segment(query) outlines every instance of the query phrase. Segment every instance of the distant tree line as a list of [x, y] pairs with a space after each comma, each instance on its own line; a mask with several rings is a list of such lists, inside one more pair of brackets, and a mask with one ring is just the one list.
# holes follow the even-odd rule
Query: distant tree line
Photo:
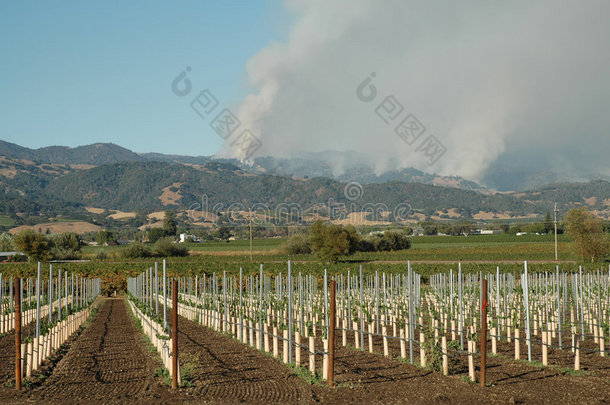
[[352, 225], [344, 226], [333, 224], [327, 224], [321, 221], [317, 221], [310, 227], [308, 235], [294, 235], [282, 248], [288, 254], [302, 254], [313, 253], [321, 260], [337, 262], [340, 257], [351, 255], [356, 252], [386, 251], [405, 250], [410, 248], [411, 240], [404, 231], [385, 231], [362, 237]]

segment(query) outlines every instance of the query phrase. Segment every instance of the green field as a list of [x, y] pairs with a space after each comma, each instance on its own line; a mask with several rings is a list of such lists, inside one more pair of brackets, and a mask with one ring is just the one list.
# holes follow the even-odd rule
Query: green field
[[15, 222], [15, 220], [9, 216], [4, 215], [0, 215], [0, 226], [12, 226]]
[[[410, 259], [414, 270], [426, 279], [429, 275], [458, 269], [458, 262], [462, 261], [462, 269], [465, 273], [478, 272], [495, 272], [497, 265], [504, 272], [523, 272], [523, 261], [528, 259], [530, 271], [555, 271], [553, 235], [533, 235], [519, 236], [505, 235], [486, 235], [462, 237], [449, 236], [415, 237], [411, 249], [405, 251], [387, 252], [359, 252], [336, 263], [321, 263], [313, 254], [299, 255], [288, 255], [281, 253], [280, 247], [287, 239], [257, 239], [253, 241], [253, 260], [249, 261], [249, 240], [228, 241], [214, 241], [187, 245], [191, 252], [190, 257], [166, 259], [169, 274], [173, 276], [220, 273], [237, 274], [242, 267], [244, 274], [257, 274], [262, 263], [267, 274], [286, 273], [288, 260], [292, 260], [292, 268], [295, 273], [322, 275], [326, 268], [330, 274], [357, 272], [361, 265], [365, 274], [380, 272], [405, 273], [407, 268], [406, 263]], [[135, 275], [157, 263], [161, 269], [163, 258], [137, 259], [122, 259], [119, 253], [123, 246], [98, 247], [83, 247], [83, 258], [92, 260], [85, 263], [56, 263], [53, 268], [59, 268], [85, 275], [101, 275], [105, 285], [122, 288], [127, 276]], [[578, 271], [578, 263], [565, 236], [559, 235], [559, 266], [566, 271]], [[7, 275], [17, 274], [33, 276], [36, 272], [36, 263], [0, 264], [0, 273]], [[582, 263], [585, 271], [600, 269], [607, 270], [608, 263]], [[104, 250], [109, 256], [104, 260], [95, 260], [95, 254]]]

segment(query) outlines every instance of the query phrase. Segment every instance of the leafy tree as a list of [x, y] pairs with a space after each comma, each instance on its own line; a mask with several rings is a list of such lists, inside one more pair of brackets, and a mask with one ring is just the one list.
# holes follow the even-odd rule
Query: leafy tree
[[308, 238], [303, 235], [293, 235], [288, 241], [281, 249], [287, 254], [292, 254], [290, 255], [299, 254], [307, 254], [311, 253], [311, 247]]
[[154, 243], [158, 241], [158, 240], [167, 236], [169, 236], [164, 228], [153, 228], [148, 231], [148, 241], [152, 243]]
[[50, 246], [45, 236], [30, 229], [19, 232], [15, 237], [14, 240], [17, 249], [28, 256], [30, 260], [39, 261], [43, 261], [48, 259], [50, 255]]
[[81, 240], [78, 234], [71, 232], [66, 232], [61, 234], [53, 236], [51, 239], [51, 246], [56, 247], [66, 250], [79, 251], [81, 248]]
[[99, 245], [112, 244], [116, 243], [116, 237], [113, 232], [104, 230], [97, 233], [96, 240], [98, 244]]
[[231, 229], [230, 228], [225, 226], [220, 226], [216, 232], [217, 239], [218, 238], [222, 240], [228, 240], [232, 235]]
[[550, 212], [547, 211], [543, 222], [544, 228], [544, 232], [547, 233], [548, 233], [554, 230], [554, 222]]
[[405, 250], [411, 248], [411, 240], [405, 232], [397, 231], [386, 231], [383, 236], [388, 242], [391, 251]]
[[16, 250], [16, 246], [10, 234], [6, 233], [1, 233], [0, 236], [0, 251], [5, 252], [15, 251]]
[[174, 211], [166, 211], [163, 223], [163, 231], [164, 229], [166, 235], [169, 236], [174, 236], [177, 234], [177, 230], [176, 219]]
[[564, 219], [566, 231], [573, 241], [575, 249], [582, 259], [590, 258], [592, 263], [597, 259], [605, 257], [610, 251], [610, 240], [603, 230], [601, 222], [593, 216], [586, 207], [580, 207], [569, 210]]
[[339, 257], [352, 254], [356, 251], [361, 239], [353, 227], [348, 227], [344, 228], [338, 225], [327, 225], [320, 221], [316, 221], [312, 226], [310, 232], [310, 236], [312, 252], [322, 260], [337, 262]]
[[73, 232], [68, 232], [52, 236], [48, 239], [51, 250], [51, 255], [53, 259], [67, 260], [80, 258], [81, 241], [79, 235]]

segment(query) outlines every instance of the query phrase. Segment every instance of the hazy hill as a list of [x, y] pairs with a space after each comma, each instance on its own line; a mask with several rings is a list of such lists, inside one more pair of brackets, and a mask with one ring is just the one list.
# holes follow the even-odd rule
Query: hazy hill
[[[246, 167], [230, 162], [199, 157], [177, 163], [182, 158], [162, 155], [166, 161], [155, 155], [138, 155], [113, 144], [99, 144], [76, 148], [51, 147], [34, 150], [3, 142], [0, 152], [0, 215], [9, 215], [18, 221], [30, 217], [52, 218], [58, 215], [89, 215], [85, 207], [144, 213], [167, 209], [186, 210], [201, 204], [204, 195], [211, 213], [229, 209], [247, 209], [258, 204], [273, 208], [282, 203], [296, 203], [305, 209], [318, 205], [342, 204], [350, 211], [377, 209], [385, 205], [389, 211], [400, 204], [410, 204], [413, 219], [506, 219], [542, 216], [553, 208], [553, 203], [557, 202], [562, 213], [577, 205], [586, 205], [601, 217], [610, 218], [610, 183], [602, 180], [579, 183], [559, 183], [521, 192], [500, 193], [476, 189], [466, 189], [467, 183], [458, 178], [443, 178], [409, 169], [402, 170], [409, 181], [394, 180], [392, 176], [376, 176], [356, 188], [356, 198], [346, 192], [346, 185], [354, 178], [347, 178], [341, 181], [327, 177], [302, 178], [279, 175], [290, 169], [288, 160], [257, 160], [254, 167]], [[121, 158], [120, 162], [92, 165], [92, 163]], [[296, 166], [304, 165], [305, 160], [297, 160]], [[451, 181], [459, 182], [462, 187], [456, 187]], [[45, 163], [45, 158], [56, 163]]]
[[24, 159], [39, 162], [61, 164], [82, 164], [97, 165], [122, 161], [142, 161], [146, 159], [123, 147], [110, 143], [99, 143], [72, 148], [64, 146], [52, 146], [36, 149], [27, 148], [14, 144], [0, 140], [0, 155], [13, 159]]

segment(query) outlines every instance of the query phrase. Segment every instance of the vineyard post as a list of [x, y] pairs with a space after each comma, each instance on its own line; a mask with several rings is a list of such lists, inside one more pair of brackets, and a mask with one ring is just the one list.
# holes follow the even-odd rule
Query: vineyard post
[[582, 333], [582, 338], [584, 342], [585, 336], [585, 318], [584, 299], [582, 283], [582, 266], [578, 266], [578, 280], [579, 284], [576, 284], [576, 288], [578, 291], [578, 287], [580, 283], [580, 291], [579, 289], [580, 297], [580, 325]]
[[561, 285], [559, 269], [559, 265], [556, 265], [556, 271], [557, 293], [557, 303], [558, 321], [557, 319], [559, 349], [562, 350], [562, 345], [561, 326], [562, 322], [561, 299]]
[[379, 310], [379, 281], [378, 272], [376, 269], [375, 274], [375, 317], [376, 329], [375, 333], [379, 335], [379, 325], [380, 321]]
[[173, 281], [172, 298], [172, 310], [173, 320], [172, 331], [172, 389], [176, 389], [178, 382], [178, 315], [178, 290], [177, 281], [175, 278]]
[[301, 272], [299, 272], [299, 331], [302, 337], [303, 335], [304, 337], [304, 322], [303, 315], [304, 311], [303, 298], [303, 280]]
[[37, 307], [36, 316], [36, 337], [38, 340], [40, 333], [40, 303], [41, 271], [41, 264], [42, 263], [38, 262], [38, 270], [37, 274], [36, 293]]
[[15, 386], [16, 390], [21, 390], [21, 319], [21, 281], [19, 277], [14, 278], [14, 285], [15, 319], [15, 382], [16, 380]]
[[57, 280], [58, 286], [57, 290], [58, 294], [58, 321], [61, 321], [62, 314], [61, 313], [62, 306], [61, 293], [61, 269], [59, 269], [58, 272], [58, 282]]
[[352, 282], [350, 270], [348, 268], [347, 279], [347, 311], [348, 327], [351, 327], [352, 323], [352, 319], [351, 318], [352, 314], [351, 299], [351, 282]]
[[453, 316], [453, 271], [454, 270], [450, 269], [450, 275], [449, 273], [450, 281], [449, 280], [450, 287], [450, 313], [452, 318]]
[[264, 278], [263, 265], [261, 262], [260, 266], [259, 289], [259, 337], [260, 335], [259, 344], [259, 350], [263, 353], [263, 298]]
[[158, 290], [159, 292], [158, 283], [158, 262], [155, 262], [155, 271], [154, 269], [155, 275], [155, 280], [154, 285], [155, 283], [155, 314], [158, 315], [159, 309], [159, 297]]
[[324, 310], [325, 318], [324, 320], [326, 332], [326, 337], [328, 340], [329, 336], [330, 327], [329, 320], [329, 299], [328, 295], [329, 293], [328, 289], [329, 287], [328, 282], [328, 278], [327, 269], [325, 269], [324, 272], [324, 276], [323, 280], [324, 290], [323, 292], [324, 296]]
[[167, 280], [166, 265], [166, 261], [164, 258], [163, 263], [163, 297], [164, 301], [163, 312], [163, 326], [165, 330], [167, 327]]
[[[600, 336], [603, 341], [604, 337], [604, 332], [602, 327], [603, 319], [602, 315], [601, 298], [601, 284], [602, 280], [599, 268], [597, 271], [597, 286], [598, 292], [597, 296], [598, 312], [598, 318], [597, 325], [594, 327], [598, 329], [599, 336]], [[600, 351], [600, 352], [602, 356], [604, 355], [603, 351]], [[602, 347], [603, 349], [603, 345], [602, 343]]]
[[409, 330], [409, 343], [410, 359], [410, 363], [413, 364], [414, 360], [413, 347], [414, 333], [414, 324], [413, 301], [413, 278], [411, 264], [408, 260], [408, 271], [407, 278], [408, 286], [409, 314], [408, 312]]
[[362, 278], [362, 265], [360, 265], [360, 350], [364, 352], [364, 290], [363, 292], [364, 285], [364, 281]]
[[13, 291], [14, 284], [14, 280], [12, 276], [11, 277], [9, 283], [9, 298], [10, 308], [10, 312], [14, 312], [14, 289]]
[[496, 271], [496, 307], [495, 320], [496, 318], [497, 322], [496, 330], [498, 331], [496, 334], [499, 336], [502, 334], [499, 331], [501, 331], [500, 304], [500, 275], [499, 266], [497, 266]]
[[53, 303], [52, 284], [53, 272], [52, 265], [50, 265], [49, 279], [48, 284], [48, 293], [49, 313], [49, 323], [52, 323], [53, 314], [53, 310], [52, 301]]
[[228, 318], [227, 296], [226, 279], [226, 270], [224, 270], [223, 273], [223, 283], [222, 287], [223, 295], [223, 331], [227, 332]]
[[529, 295], [529, 284], [527, 266], [527, 260], [524, 263], [524, 272], [523, 276], [522, 285], [524, 299], [524, 303], [526, 315], [526, 339], [528, 351], [528, 361], [532, 362], [531, 355], [531, 343], [530, 320]]
[[65, 311], [67, 315], [68, 313], [68, 278], [67, 271], [64, 271], [64, 275], [65, 293]]
[[289, 346], [288, 355], [288, 361], [291, 365], [293, 361], [293, 352], [292, 348], [293, 338], [293, 288], [292, 277], [291, 262], [289, 259], [288, 264], [287, 286], [288, 290], [288, 348]]
[[153, 271], [152, 267], [149, 268], [148, 277], [148, 287], [149, 302], [150, 308], [152, 311], [153, 305]]
[[330, 283], [330, 318], [329, 341], [328, 348], [329, 352], [328, 375], [328, 386], [332, 388], [334, 385], [334, 367], [335, 345], [335, 338], [336, 316], [336, 282], [333, 278]]
[[[242, 306], [243, 284], [243, 271], [241, 267], [240, 266], [239, 285], [239, 339], [242, 343], [243, 341], [243, 310]], [[205, 278], [204, 280], [204, 289], [205, 287]], [[205, 300], [204, 302], [204, 309], [205, 307]], [[204, 295], [204, 301], [205, 299], [205, 293]]]
[[487, 279], [483, 278], [482, 280], [481, 299], [481, 341], [480, 345], [481, 355], [481, 362], [480, 381], [481, 387], [485, 387], [486, 379], [486, 368], [487, 346], [487, 293], [488, 283]]
[[458, 264], [458, 289], [459, 315], [460, 313], [459, 320], [460, 347], [462, 351], [464, 348], [464, 341], [463, 337], [464, 333], [463, 306], [463, 281], [461, 269], [461, 261]]

